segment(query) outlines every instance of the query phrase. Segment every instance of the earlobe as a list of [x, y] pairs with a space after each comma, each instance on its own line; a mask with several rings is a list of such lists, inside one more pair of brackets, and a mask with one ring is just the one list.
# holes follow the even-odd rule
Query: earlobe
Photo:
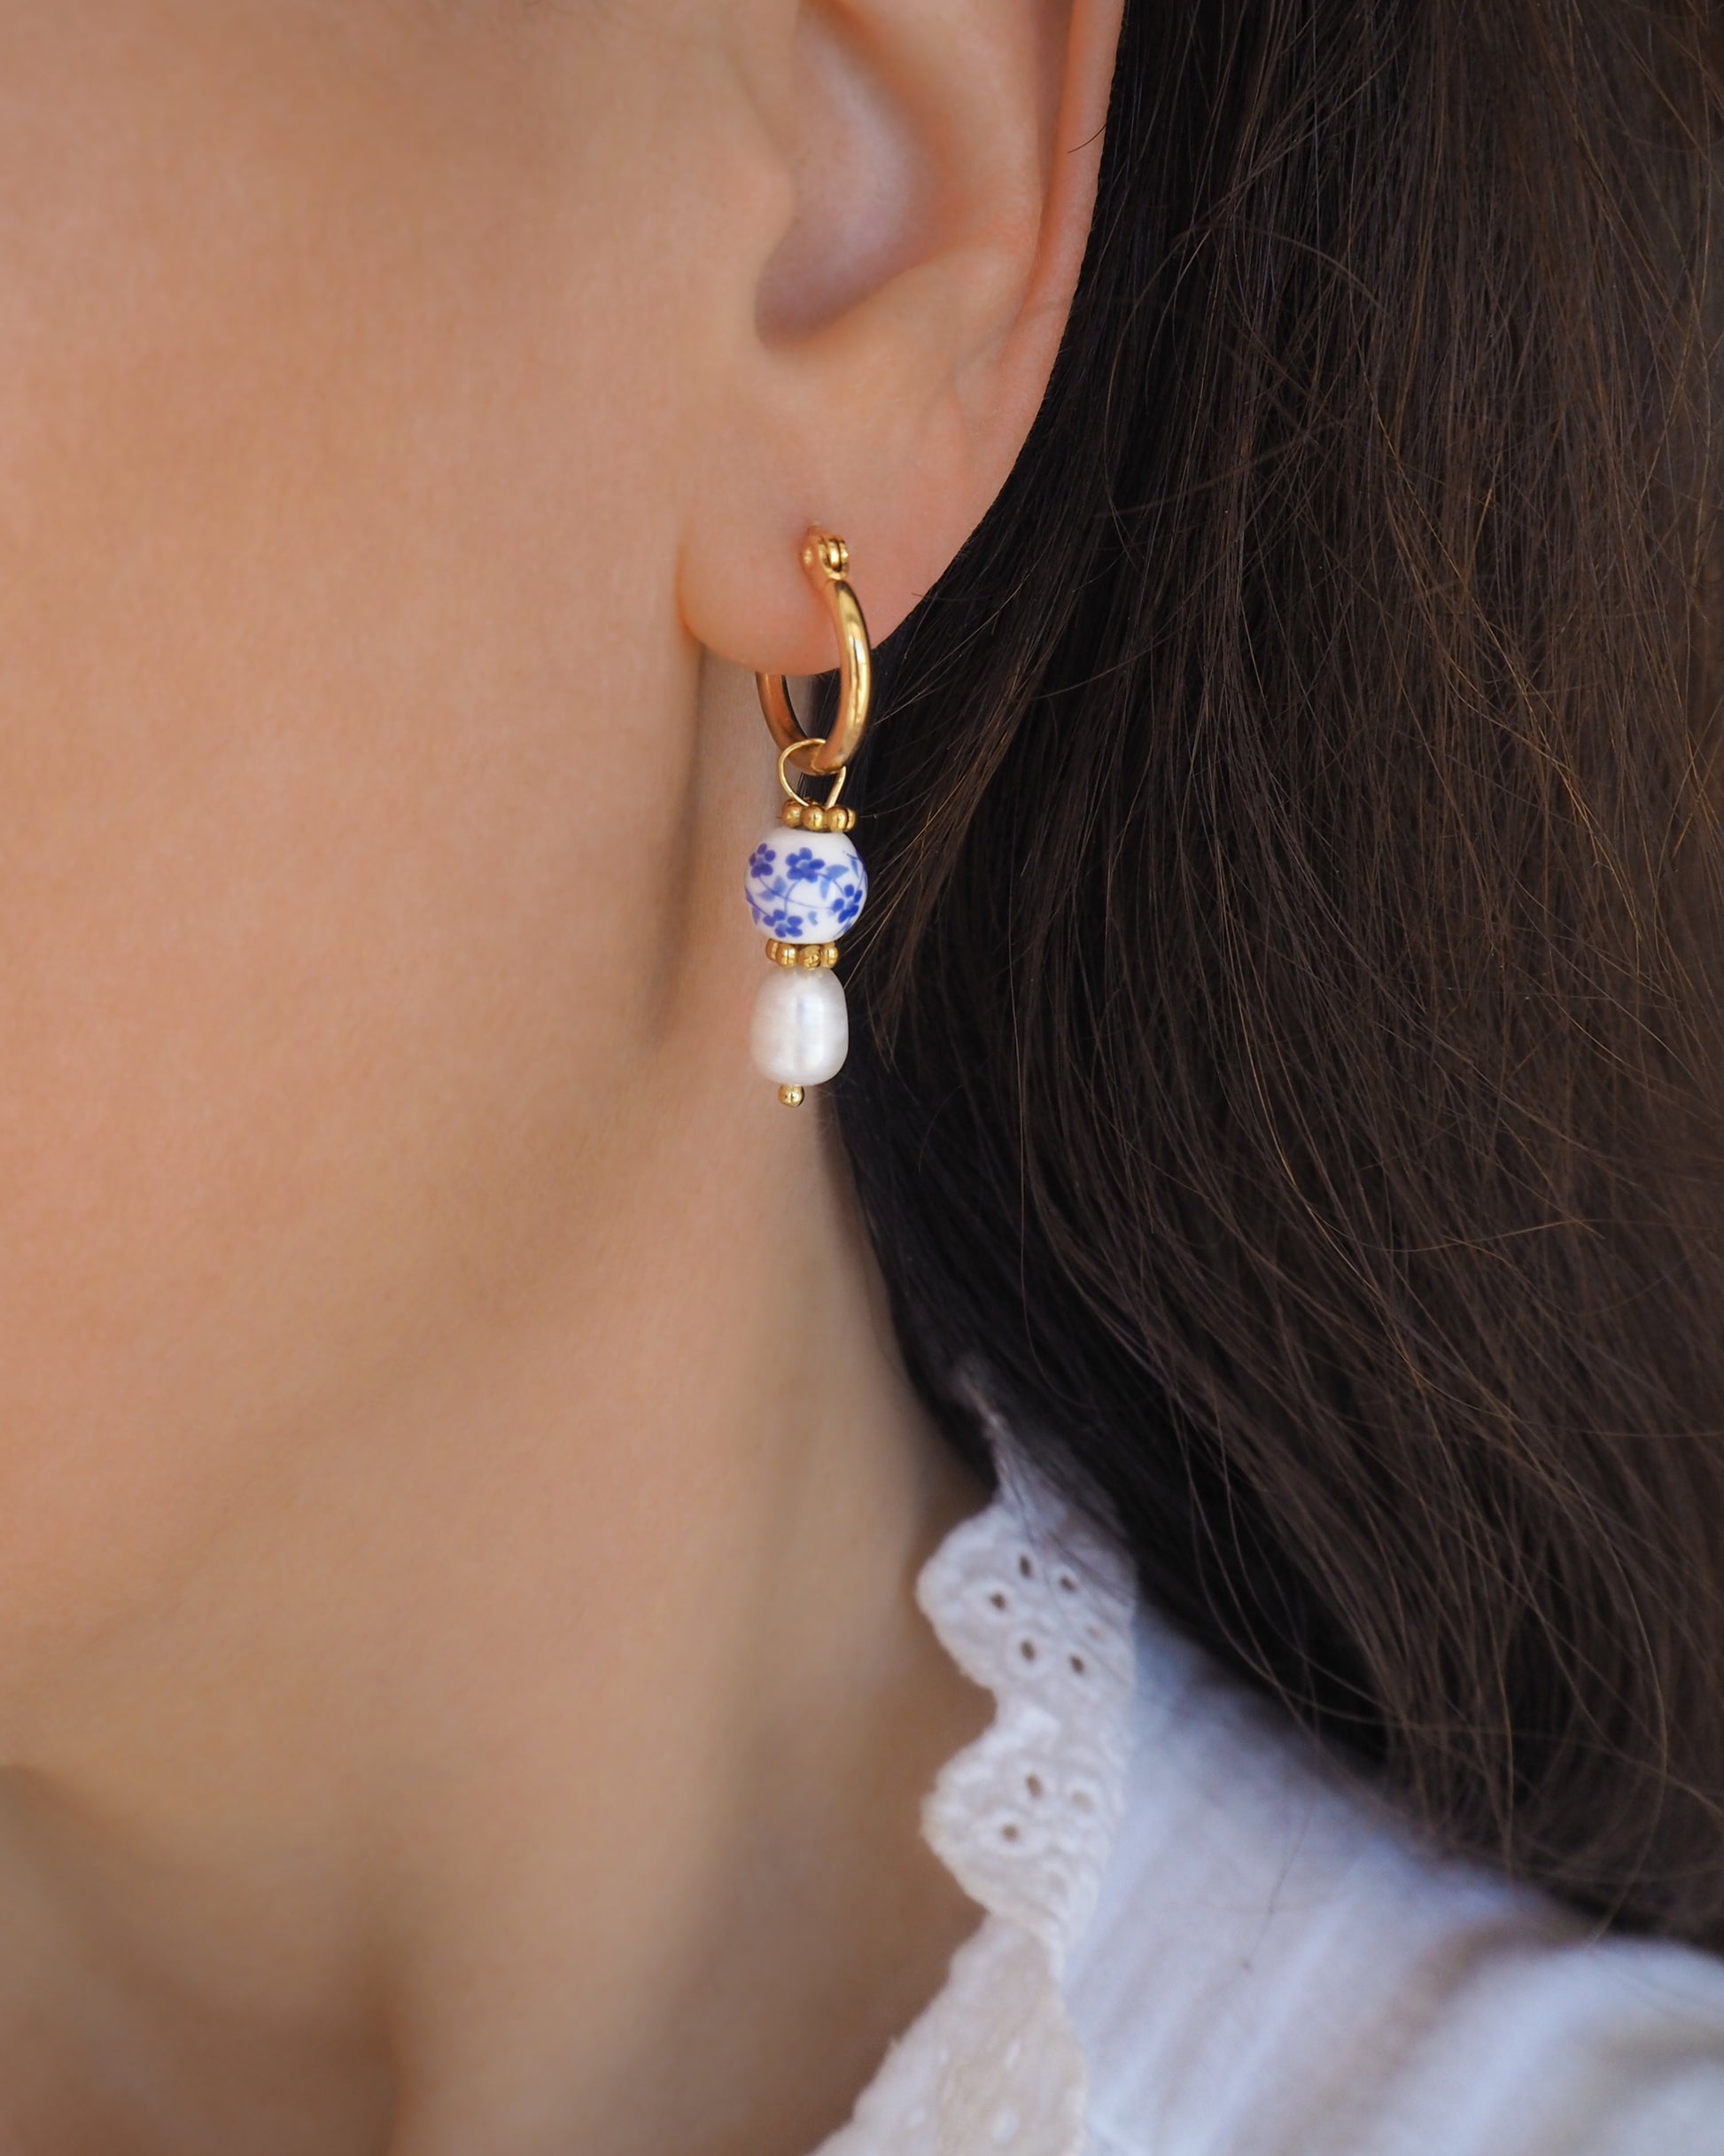
[[845, 531], [876, 637], [889, 634], [946, 566], [1005, 481], [1044, 393], [1087, 241], [1122, 0], [857, 0], [840, 10], [822, 3], [752, 32], [793, 41], [749, 73], [750, 82], [778, 83], [788, 107], [763, 115], [765, 136], [783, 147], [796, 185], [794, 218], [765, 253], [731, 265], [753, 331], [730, 339], [711, 374], [688, 463], [678, 591], [687, 628], [704, 645], [750, 668], [794, 674], [828, 665], [827, 631], [796, 564], [803, 534], [813, 524]]

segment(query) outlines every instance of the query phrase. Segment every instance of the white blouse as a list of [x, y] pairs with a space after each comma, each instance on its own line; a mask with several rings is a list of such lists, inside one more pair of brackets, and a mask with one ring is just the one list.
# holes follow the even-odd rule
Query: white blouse
[[984, 1914], [935, 2001], [892, 2048], [847, 2124], [815, 2156], [1724, 2156], [1724, 1960], [1666, 1944], [1599, 1938], [1548, 1899], [1426, 1846], [1411, 1825], [1134, 1598], [1127, 1563], [998, 1439], [1000, 1495], [951, 1534], [921, 1572], [917, 1597], [949, 1653], [998, 1701], [990, 1729], [947, 1763], [924, 1808], [926, 1838]]

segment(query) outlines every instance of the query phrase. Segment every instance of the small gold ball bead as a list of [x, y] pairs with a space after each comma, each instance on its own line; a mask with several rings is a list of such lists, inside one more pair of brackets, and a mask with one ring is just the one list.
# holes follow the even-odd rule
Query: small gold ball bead
[[827, 829], [829, 819], [827, 812], [818, 805], [812, 805], [804, 808], [802, 819], [803, 829], [818, 832]]
[[803, 825], [804, 810], [804, 806], [799, 800], [787, 799], [783, 804], [780, 812], [780, 821], [784, 825], [797, 829]]
[[776, 959], [778, 965], [786, 968], [794, 968], [799, 964], [799, 946], [792, 943], [780, 941], [777, 947]]
[[835, 967], [839, 957], [839, 946], [835, 944], [827, 944], [823, 948], [821, 953], [821, 962], [824, 967], [828, 969]]
[[854, 809], [842, 808], [827, 813], [827, 829], [846, 833], [854, 828], [856, 818]]
[[788, 1086], [780, 1088], [779, 1098], [781, 1103], [788, 1108], [801, 1105], [804, 1099], [804, 1089], [798, 1086]]
[[821, 946], [815, 945], [799, 946], [799, 961], [802, 969], [811, 970], [819, 969], [822, 962]]

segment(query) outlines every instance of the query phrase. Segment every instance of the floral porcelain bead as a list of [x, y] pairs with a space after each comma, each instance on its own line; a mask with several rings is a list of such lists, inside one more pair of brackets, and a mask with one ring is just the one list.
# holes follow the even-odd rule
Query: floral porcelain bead
[[867, 894], [867, 875], [854, 844], [847, 835], [831, 832], [810, 832], [776, 825], [757, 844], [748, 861], [744, 891], [756, 924], [767, 937], [799, 944], [826, 944], [841, 938], [858, 918]]
[[756, 1002], [750, 1032], [750, 1049], [759, 1073], [782, 1088], [821, 1084], [835, 1076], [845, 1060], [848, 1046], [848, 1012], [844, 991], [835, 974], [824, 968], [815, 970], [774, 967], [762, 984]]

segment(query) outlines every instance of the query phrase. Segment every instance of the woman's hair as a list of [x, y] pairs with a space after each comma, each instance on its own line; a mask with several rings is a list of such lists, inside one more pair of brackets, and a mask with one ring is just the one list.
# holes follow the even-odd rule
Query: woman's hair
[[843, 1131], [914, 1374], [958, 1443], [976, 1451], [952, 1374], [979, 1361], [1023, 1443], [1123, 1531], [1153, 1603], [1379, 1772], [1442, 1835], [1611, 1919], [1724, 1945], [1724, 895], [1710, 627], [1718, 432], [1711, 290], [1719, 89], [1711, 0], [1136, 0], [1123, 32], [1095, 229], [1069, 331], [1036, 434], [964, 555], [881, 655], [889, 702], [864, 767], [880, 903], [855, 969], [860, 1036], [839, 1096]]

